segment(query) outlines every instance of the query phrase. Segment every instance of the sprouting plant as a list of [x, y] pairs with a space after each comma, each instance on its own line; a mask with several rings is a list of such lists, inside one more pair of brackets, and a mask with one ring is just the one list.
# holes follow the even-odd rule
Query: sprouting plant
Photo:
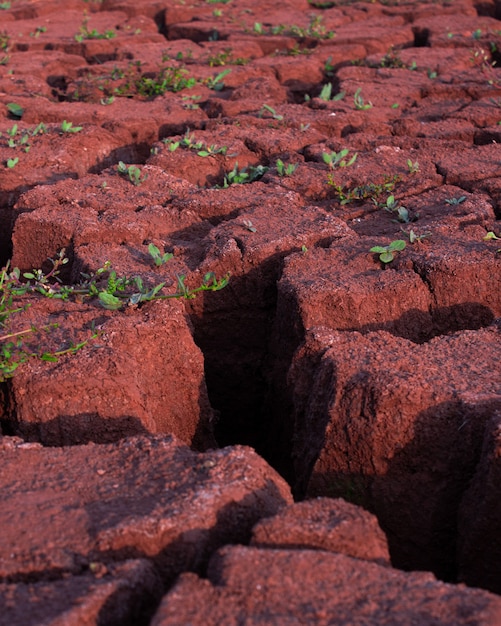
[[176, 151], [179, 147], [180, 146], [180, 142], [178, 141], [174, 141], [170, 139], [163, 139], [165, 140], [161, 140], [167, 145], [169, 151], [172, 152]]
[[67, 133], [76, 133], [80, 132], [83, 128], [82, 126], [78, 126], [74, 127], [72, 122], [69, 122], [65, 120], [61, 123], [61, 128], [62, 132]]
[[6, 164], [7, 168], [11, 169], [15, 167], [19, 161], [19, 158], [17, 157], [13, 158], [11, 158], [7, 159]]
[[458, 198], [451, 198], [445, 199], [445, 202], [448, 204], [453, 206], [458, 205], [462, 203], [466, 200], [466, 196], [463, 195]]
[[0, 50], [5, 51], [3, 52], [8, 52], [10, 47], [10, 37], [8, 33], [4, 31], [2, 33], [0, 30]]
[[421, 234], [418, 234], [413, 230], [412, 229], [408, 232], [401, 228], [402, 232], [407, 235], [411, 244], [417, 243], [421, 243], [425, 238], [431, 235], [431, 231], [427, 231]]
[[263, 117], [266, 112], [271, 114], [272, 118], [278, 121], [284, 120], [283, 119], [283, 115], [278, 114], [274, 108], [266, 104], [263, 104], [259, 112], [259, 117]]
[[38, 38], [40, 35], [41, 34], [46, 32], [47, 31], [47, 27], [43, 26], [37, 26], [35, 30], [36, 31], [30, 32], [30, 36], [36, 38]]
[[497, 236], [496, 235], [493, 231], [490, 231], [486, 233], [486, 234], [483, 238], [484, 241], [493, 240], [500, 240], [501, 238]]
[[96, 29], [89, 30], [88, 26], [89, 18], [85, 17], [81, 25], [77, 34], [75, 34], [74, 38], [77, 42], [81, 42], [86, 39], [111, 39], [116, 37], [116, 31], [111, 29], [107, 30], [103, 33], [98, 32]]
[[[9, 262], [0, 272], [0, 383], [12, 376], [21, 364], [32, 358], [55, 362], [62, 355], [75, 353], [89, 342], [85, 340], [56, 351], [46, 351], [24, 343], [27, 336], [35, 337], [43, 331], [49, 331], [58, 325], [48, 325], [39, 329], [30, 325], [19, 331], [10, 331], [12, 317], [26, 311], [29, 304], [24, 301], [24, 296], [53, 298], [65, 301], [71, 298], [97, 300], [105, 309], [118, 310], [126, 306], [137, 306], [149, 301], [176, 298], [194, 298], [197, 293], [204, 291], [217, 291], [228, 285], [229, 275], [218, 280], [212, 272], [206, 273], [198, 286], [192, 288], [186, 287], [185, 276], [177, 276], [177, 290], [173, 293], [162, 293], [166, 283], [147, 285], [140, 276], [118, 276], [108, 261], [94, 273], [87, 274], [82, 273], [82, 280], [74, 285], [65, 285], [59, 278], [60, 269], [68, 262], [64, 249], [52, 261], [52, 269], [46, 274], [40, 269], [34, 269], [21, 275], [19, 268], [9, 269]], [[163, 263], [165, 256], [154, 246], [149, 248], [150, 254], [157, 265]], [[94, 332], [91, 339], [97, 336]]]
[[341, 206], [352, 202], [363, 201], [370, 198], [374, 203], [383, 193], [391, 193], [395, 186], [401, 179], [397, 174], [391, 177], [387, 176], [380, 182], [370, 182], [352, 187], [347, 187], [337, 184], [331, 174], [328, 178], [328, 184], [334, 188], [337, 193]]
[[[490, 231], [486, 233], [486, 234], [483, 238], [484, 241], [497, 240], [501, 240], [501, 237], [499, 237], [492, 231]], [[496, 253], [501, 253], [501, 248], [496, 249]]]
[[11, 2], [9, 1], [5, 1], [7, 2], [1, 2], [0, 5], [0, 10], [7, 10], [11, 8]]
[[348, 167], [354, 164], [357, 158], [358, 153], [354, 153], [347, 161], [346, 158], [349, 153], [349, 149], [343, 149], [337, 153], [333, 152], [329, 153], [325, 152], [322, 153], [322, 158], [324, 163], [328, 165], [330, 169], [334, 169], [339, 166], [343, 168]]
[[406, 207], [400, 205], [393, 195], [389, 195], [384, 203], [380, 203], [376, 198], [372, 198], [375, 205], [386, 210], [397, 214], [399, 222], [408, 223], [413, 221], [409, 214], [409, 212]]
[[257, 232], [257, 230], [253, 225], [251, 220], [244, 219], [242, 223], [242, 224], [249, 232], [253, 232], [253, 233]]
[[223, 79], [231, 72], [231, 69], [225, 69], [219, 73], [215, 76], [209, 78], [205, 81], [208, 88], [216, 91], [220, 91], [224, 89], [224, 83]]
[[403, 240], [394, 240], [387, 246], [375, 246], [370, 249], [370, 253], [371, 252], [378, 254], [380, 261], [385, 265], [389, 263], [394, 260], [396, 253], [397, 253], [405, 249], [407, 243]]
[[219, 147], [215, 145], [202, 145], [202, 149], [198, 150], [197, 153], [198, 156], [205, 157], [214, 156], [218, 154], [222, 154], [225, 155], [227, 151], [227, 146], [221, 146]]
[[325, 101], [329, 101], [331, 97], [332, 91], [332, 83], [328, 83], [323, 86], [319, 96], [320, 99]]
[[133, 185], [138, 186], [147, 179], [147, 174], [141, 177], [141, 171], [138, 167], [133, 165], [127, 166], [123, 161], [119, 161], [117, 168], [118, 173], [123, 176], [128, 178]]
[[173, 253], [161, 253], [158, 247], [154, 243], [150, 243], [148, 247], [148, 251], [154, 262], [157, 267], [158, 267], [166, 263], [173, 257]]
[[310, 128], [311, 124], [307, 123], [308, 124], [301, 123], [300, 126], [300, 132], [305, 132]]
[[399, 50], [394, 50], [392, 46], [382, 59], [380, 63], [380, 67], [391, 68], [405, 68], [406, 66], [405, 62], [401, 59]]
[[290, 164], [285, 164], [281, 159], [277, 159], [276, 164], [277, 173], [280, 177], [291, 176], [297, 168], [299, 164], [288, 163]]
[[233, 184], [239, 184], [250, 183], [262, 177], [266, 172], [268, 168], [262, 165], [252, 166], [249, 169], [245, 168], [238, 170], [238, 163], [236, 163], [233, 169], [224, 176], [223, 188], [226, 188]]
[[142, 76], [134, 81], [135, 88], [138, 94], [145, 97], [152, 98], [163, 94], [168, 91], [177, 92], [187, 88], [191, 88], [196, 85], [197, 81], [192, 77], [187, 77], [188, 73], [185, 69], [176, 67], [164, 67], [154, 77], [146, 76]]
[[335, 67], [332, 63], [332, 56], [329, 56], [325, 62], [324, 67], [324, 72], [326, 76], [332, 76], [334, 72], [335, 68]]
[[413, 162], [410, 158], [408, 159], [407, 160], [407, 165], [409, 174], [414, 174], [418, 172], [420, 168], [418, 160]]
[[19, 104], [11, 102], [6, 105], [9, 114], [13, 117], [17, 119], [21, 119], [24, 112], [24, 108], [19, 105]]
[[253, 31], [254, 33], [259, 35], [263, 34], [263, 25], [260, 23], [259, 22], [255, 22], [253, 26]]
[[366, 103], [364, 100], [361, 95], [361, 88], [358, 88], [355, 93], [354, 96], [354, 104], [356, 109], [359, 110], [367, 110], [373, 107], [373, 104], [370, 102]]

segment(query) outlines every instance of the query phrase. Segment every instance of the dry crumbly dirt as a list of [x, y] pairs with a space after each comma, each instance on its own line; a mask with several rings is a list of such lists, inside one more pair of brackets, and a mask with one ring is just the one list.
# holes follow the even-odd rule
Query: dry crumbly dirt
[[[194, 288], [207, 272], [230, 277], [228, 287], [187, 300], [156, 301], [114, 312], [89, 301], [33, 298], [10, 330], [59, 325], [36, 341], [55, 351], [98, 334], [76, 353], [49, 364], [33, 358], [0, 387], [0, 623], [15, 624], [493, 624], [501, 623], [501, 375], [500, 371], [501, 259], [501, 231], [501, 6], [500, 0], [289, 0], [285, 2], [144, 0], [12, 0], [0, 3], [0, 266], [49, 269], [48, 260], [64, 249], [69, 259], [61, 278], [71, 285], [109, 261], [118, 275], [141, 276], [148, 286], [165, 282], [163, 293], [175, 293], [179, 274]], [[397, 240], [406, 244], [387, 264], [371, 249]], [[174, 257], [157, 267], [148, 253], [149, 243]], [[119, 162], [138, 169], [137, 179], [119, 173]]]

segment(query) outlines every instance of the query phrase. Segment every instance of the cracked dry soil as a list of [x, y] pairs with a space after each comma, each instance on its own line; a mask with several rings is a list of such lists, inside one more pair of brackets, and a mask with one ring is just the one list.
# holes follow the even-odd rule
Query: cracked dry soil
[[[252, 1], [101, 0], [14, 0], [0, 4], [0, 261], [25, 270], [42, 267], [64, 247], [70, 261], [62, 277], [68, 284], [110, 262], [119, 275], [137, 275], [174, 293], [179, 273], [194, 287], [207, 272], [232, 276], [226, 289], [189, 300], [156, 301], [114, 313], [93, 303], [33, 298], [22, 325], [59, 324], [44, 340], [52, 350], [100, 331], [83, 349], [52, 364], [32, 359], [0, 387], [0, 623], [57, 625], [416, 624], [499, 624], [501, 620], [501, 377], [500, 373], [501, 255], [494, 234], [501, 238], [501, 3], [497, 0]], [[405, 248], [386, 264], [370, 248], [403, 239]], [[174, 257], [158, 268], [147, 253], [151, 243]], [[118, 171], [119, 162], [139, 168], [138, 183]], [[76, 132], [61, 130], [68, 121]]]

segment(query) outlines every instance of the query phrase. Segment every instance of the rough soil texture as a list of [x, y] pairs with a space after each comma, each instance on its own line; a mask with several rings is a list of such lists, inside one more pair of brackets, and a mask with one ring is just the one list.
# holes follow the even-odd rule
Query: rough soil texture
[[[186, 300], [154, 301], [112, 312], [85, 298], [69, 301], [32, 297], [29, 309], [13, 318], [12, 332], [58, 324], [49, 332], [24, 341], [51, 352], [87, 340], [82, 349], [51, 364], [32, 358], [0, 387], [0, 623], [11, 624], [483, 624], [501, 623], [500, 373], [501, 233], [501, 9], [499, 0], [250, 1], [104, 0], [13, 0], [0, 4], [0, 266], [47, 270], [63, 248], [69, 260], [60, 277], [71, 285], [110, 262], [118, 276], [139, 276], [149, 288], [164, 282], [163, 294], [175, 294], [180, 274], [191, 289], [209, 272], [231, 278], [227, 287]], [[150, 243], [174, 258], [157, 267], [147, 250]], [[370, 249], [406, 242], [391, 260]], [[120, 162], [137, 175], [120, 172]]]

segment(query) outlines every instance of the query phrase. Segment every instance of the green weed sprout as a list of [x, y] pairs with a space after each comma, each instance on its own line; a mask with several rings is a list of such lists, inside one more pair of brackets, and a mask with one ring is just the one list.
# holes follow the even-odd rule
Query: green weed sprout
[[138, 186], [142, 184], [147, 178], [147, 173], [143, 176], [141, 175], [141, 171], [138, 167], [133, 165], [127, 166], [123, 161], [119, 161], [117, 168], [118, 173], [122, 176], [127, 178], [134, 186]]
[[322, 158], [324, 162], [328, 165], [330, 169], [334, 169], [339, 166], [343, 168], [348, 167], [354, 164], [357, 158], [358, 152], [352, 155], [349, 160], [345, 160], [349, 153], [349, 149], [343, 149], [337, 153], [336, 152], [326, 153], [327, 152], [322, 153]]
[[278, 114], [274, 108], [266, 104], [263, 104], [259, 112], [259, 117], [263, 117], [264, 113], [266, 112], [271, 114], [272, 118], [278, 121], [284, 120], [283, 119], [283, 115]]
[[354, 104], [356, 109], [359, 110], [367, 110], [373, 107], [373, 104], [370, 102], [366, 103], [364, 100], [361, 95], [361, 88], [358, 88], [355, 93], [354, 96]]
[[72, 122], [69, 122], [65, 120], [61, 123], [61, 128], [62, 132], [67, 133], [76, 133], [80, 132], [83, 128], [82, 126], [78, 126], [74, 127]]
[[233, 184], [239, 184], [250, 183], [262, 177], [266, 172], [268, 168], [264, 166], [260, 165], [254, 167], [238, 169], [238, 163], [236, 163], [233, 169], [224, 176], [223, 188], [227, 188]]
[[387, 246], [375, 246], [370, 249], [370, 251], [379, 255], [379, 259], [382, 263], [386, 265], [393, 261], [397, 252], [404, 250], [406, 246], [406, 242], [403, 240], [394, 240]]
[[288, 163], [290, 164], [285, 164], [281, 159], [277, 159], [276, 164], [277, 173], [281, 177], [291, 176], [297, 168], [299, 164]]
[[[82, 341], [63, 349], [51, 352], [33, 349], [23, 342], [28, 335], [35, 336], [42, 332], [49, 332], [58, 325], [49, 325], [38, 328], [30, 326], [18, 331], [12, 332], [10, 326], [13, 317], [25, 311], [30, 304], [23, 301], [24, 296], [53, 298], [63, 300], [97, 300], [102, 307], [111, 310], [118, 310], [128, 306], [137, 306], [149, 301], [177, 298], [193, 299], [198, 293], [205, 291], [218, 291], [228, 284], [229, 274], [218, 280], [212, 272], [204, 274], [201, 284], [193, 288], [186, 287], [184, 275], [177, 276], [177, 290], [173, 293], [164, 293], [165, 282], [148, 286], [140, 276], [119, 276], [108, 261], [94, 273], [82, 273], [80, 282], [74, 285], [65, 285], [59, 277], [61, 268], [69, 262], [64, 249], [51, 261], [52, 269], [46, 274], [39, 268], [22, 274], [18, 268], [10, 269], [9, 262], [0, 271], [0, 382], [10, 378], [21, 364], [32, 358], [55, 362], [63, 355], [73, 354], [85, 346], [89, 340]], [[157, 247], [150, 243], [148, 250], [157, 267], [166, 262], [173, 255], [160, 253]], [[97, 336], [94, 332], [91, 339]]]
[[407, 165], [409, 174], [414, 174], [418, 172], [419, 172], [420, 168], [419, 163], [418, 161], [413, 162], [411, 159], [407, 159]]
[[154, 262], [157, 267], [158, 267], [164, 264], [168, 261], [173, 257], [173, 253], [166, 253], [162, 254], [157, 246], [152, 243], [150, 243], [148, 247], [148, 251]]

